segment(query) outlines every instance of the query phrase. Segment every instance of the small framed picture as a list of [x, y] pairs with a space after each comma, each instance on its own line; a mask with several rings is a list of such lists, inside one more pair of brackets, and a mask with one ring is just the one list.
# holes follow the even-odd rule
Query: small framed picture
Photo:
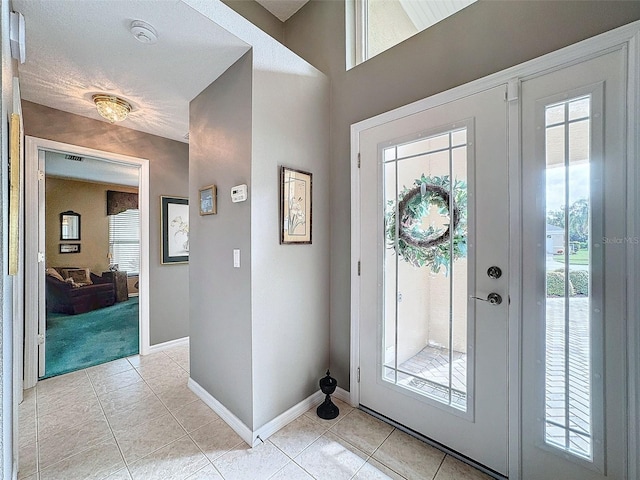
[[74, 253], [80, 253], [81, 249], [81, 244], [76, 243], [70, 244], [62, 244], [62, 242], [59, 246], [59, 253], [61, 254]]
[[199, 199], [200, 209], [199, 211], [200, 215], [211, 215], [217, 213], [217, 190], [215, 185], [210, 185], [199, 190]]
[[281, 167], [280, 202], [280, 244], [312, 244], [312, 173], [300, 171], [285, 167]]

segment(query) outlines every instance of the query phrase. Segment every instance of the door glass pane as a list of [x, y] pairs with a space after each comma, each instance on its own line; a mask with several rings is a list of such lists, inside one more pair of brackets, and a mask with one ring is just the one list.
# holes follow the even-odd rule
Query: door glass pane
[[544, 443], [590, 461], [593, 457], [593, 435], [592, 412], [593, 407], [592, 364], [592, 320], [590, 310], [590, 286], [593, 267], [591, 256], [591, 234], [590, 147], [590, 96], [546, 106], [545, 150], [546, 154], [546, 252], [545, 373], [545, 420]]
[[460, 410], [467, 411], [467, 347], [468, 343], [467, 300], [467, 128], [458, 128], [384, 149], [385, 242], [384, 263], [384, 321], [382, 355], [384, 362], [382, 376], [384, 380]]

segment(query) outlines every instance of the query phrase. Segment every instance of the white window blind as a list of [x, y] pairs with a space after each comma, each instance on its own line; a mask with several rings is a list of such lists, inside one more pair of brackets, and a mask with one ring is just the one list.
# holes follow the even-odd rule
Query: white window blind
[[140, 233], [139, 210], [135, 209], [130, 209], [115, 215], [109, 215], [109, 251], [112, 257], [111, 263], [118, 264], [120, 271], [126, 271], [129, 275], [134, 274], [139, 274], [140, 256]]

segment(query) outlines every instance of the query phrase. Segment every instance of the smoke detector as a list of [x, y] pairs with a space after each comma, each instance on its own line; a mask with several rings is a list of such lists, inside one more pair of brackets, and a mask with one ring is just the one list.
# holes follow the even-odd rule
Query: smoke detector
[[144, 44], [155, 44], [158, 38], [157, 33], [153, 26], [143, 21], [139, 20], [134, 20], [130, 26], [130, 30], [135, 39]]

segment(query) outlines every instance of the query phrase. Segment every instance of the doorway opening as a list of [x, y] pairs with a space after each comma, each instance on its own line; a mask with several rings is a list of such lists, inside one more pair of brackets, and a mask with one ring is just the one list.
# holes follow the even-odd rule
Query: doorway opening
[[39, 378], [49, 378], [139, 353], [139, 310], [138, 297], [140, 254], [140, 227], [138, 201], [139, 167], [96, 158], [45, 150], [44, 214], [45, 260], [45, 337], [44, 372], [39, 371]]
[[[24, 388], [34, 387], [38, 379], [71, 370], [64, 365], [56, 372], [46, 366], [52, 352], [47, 353], [47, 338], [52, 332], [47, 327], [56, 323], [65, 325], [61, 331], [72, 332], [74, 337], [85, 337], [86, 354], [77, 355], [81, 360], [77, 367], [83, 369], [102, 355], [105, 362], [116, 358], [100, 336], [106, 333], [99, 329], [101, 313], [108, 314], [111, 323], [115, 325], [125, 316], [129, 318], [129, 337], [137, 334], [137, 338], [128, 338], [128, 349], [117, 347], [125, 356], [135, 353], [146, 354], [149, 348], [148, 311], [149, 201], [148, 197], [149, 167], [147, 160], [27, 136], [25, 140], [26, 153], [25, 184], [26, 199], [25, 298], [30, 299], [25, 303]], [[139, 208], [124, 208], [123, 212], [113, 212], [111, 222], [107, 213], [107, 191], [129, 194], [137, 193]], [[78, 315], [92, 317], [93, 325], [86, 325], [86, 332], [77, 329]], [[124, 213], [137, 210], [137, 224], [119, 218]], [[55, 281], [58, 288], [69, 282], [72, 290], [66, 293], [49, 288]], [[54, 272], [62, 276], [62, 280], [49, 278]], [[54, 165], [65, 161], [63, 171]], [[133, 239], [127, 236], [133, 229], [137, 234]], [[47, 189], [56, 194], [48, 199]], [[54, 210], [48, 212], [47, 200]]]

